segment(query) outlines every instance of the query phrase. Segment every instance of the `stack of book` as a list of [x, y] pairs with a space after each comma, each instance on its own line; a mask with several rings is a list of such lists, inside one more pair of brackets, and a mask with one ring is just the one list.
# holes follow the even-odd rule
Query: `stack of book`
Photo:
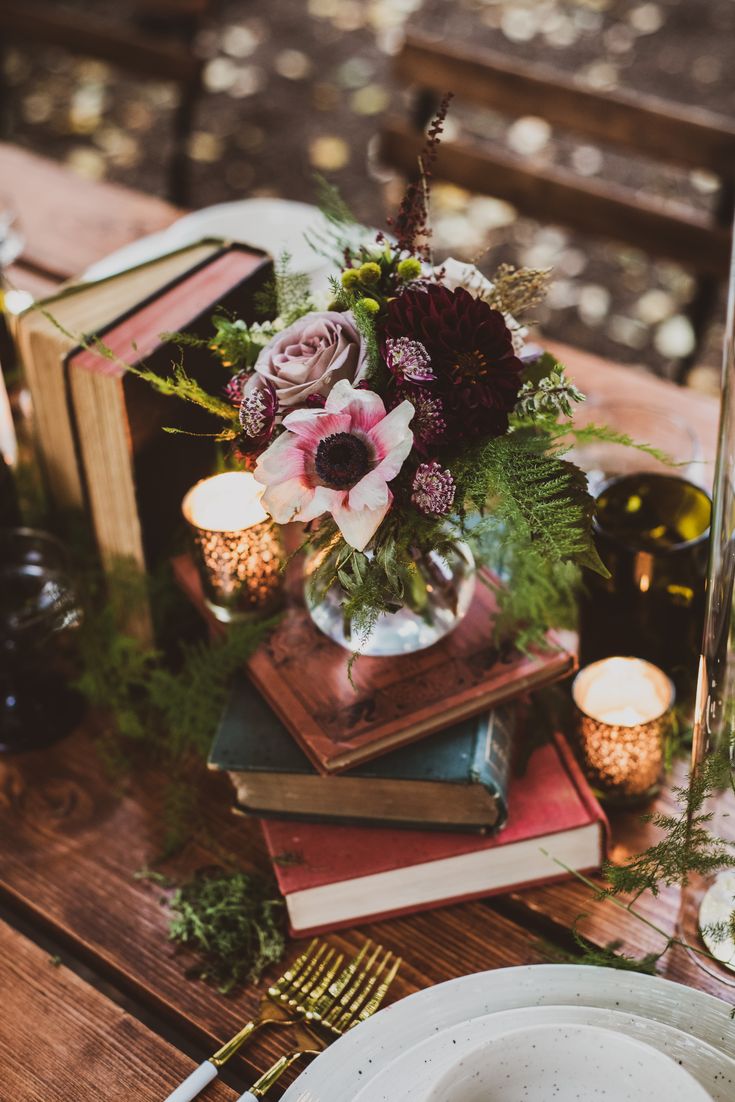
[[[233, 687], [210, 753], [210, 768], [228, 773], [235, 791], [234, 811], [261, 819], [264, 837], [287, 908], [293, 934], [302, 935], [549, 881], [565, 875], [564, 868], [588, 872], [599, 867], [604, 855], [605, 819], [564, 738], [560, 734], [531, 753], [517, 753], [525, 736], [516, 706], [519, 696], [562, 678], [574, 670], [575, 656], [561, 638], [550, 638], [551, 648], [533, 654], [499, 653], [492, 644], [493, 590], [479, 584], [473, 608], [455, 632], [428, 650], [398, 658], [360, 658], [353, 668], [354, 686], [348, 680], [346, 652], [319, 633], [301, 601], [294, 600], [267, 641], [254, 654]], [[199, 608], [203, 607], [197, 574], [191, 562], [184, 557], [174, 563], [179, 584]]]

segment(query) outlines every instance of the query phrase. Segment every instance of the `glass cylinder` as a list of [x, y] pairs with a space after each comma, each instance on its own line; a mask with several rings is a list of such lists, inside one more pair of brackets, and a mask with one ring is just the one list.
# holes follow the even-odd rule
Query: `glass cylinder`
[[361, 655], [371, 657], [407, 654], [428, 648], [456, 628], [468, 612], [475, 590], [476, 579], [474, 556], [465, 541], [456, 540], [449, 549], [416, 554], [415, 561], [416, 568], [406, 586], [406, 603], [396, 610], [381, 614], [367, 637], [355, 632], [343, 610], [348, 598], [339, 584], [335, 584], [325, 593], [315, 592], [309, 579], [324, 554], [317, 551], [308, 558], [305, 567], [305, 599], [311, 618], [319, 629], [336, 643], [351, 651], [359, 650]]
[[191, 530], [195, 561], [200, 577], [207, 605], [218, 620], [227, 622], [271, 610], [277, 603], [282, 589], [284, 556], [278, 531], [261, 504], [263, 488], [250, 472], [225, 472], [202, 480], [190, 489], [182, 502], [182, 510]]
[[[713, 498], [713, 508], [704, 627], [698, 671], [691, 768], [693, 780], [706, 781], [707, 797], [696, 813], [712, 815], [704, 829], [723, 841], [725, 853], [735, 859], [735, 641], [735, 248], [731, 264], [722, 379], [721, 406]], [[680, 933], [694, 951], [693, 960], [728, 987], [735, 987], [735, 872], [727, 869], [709, 875], [690, 873], [683, 890], [679, 920]], [[689, 823], [694, 825], [692, 804], [698, 785], [691, 785]]]

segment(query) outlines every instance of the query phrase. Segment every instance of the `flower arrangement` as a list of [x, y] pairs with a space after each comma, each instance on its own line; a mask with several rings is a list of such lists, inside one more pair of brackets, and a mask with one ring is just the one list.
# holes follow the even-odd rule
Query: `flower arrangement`
[[512, 628], [521, 645], [540, 638], [549, 626], [569, 621], [580, 564], [604, 572], [591, 537], [592, 504], [584, 475], [564, 456], [574, 439], [572, 407], [583, 398], [554, 357], [529, 344], [523, 318], [544, 296], [548, 273], [502, 265], [490, 280], [473, 265], [450, 259], [438, 265], [431, 260], [428, 203], [431, 168], [447, 107], [445, 100], [429, 132], [417, 182], [410, 185], [396, 218], [372, 243], [355, 245], [351, 214], [332, 190], [325, 189], [329, 231], [312, 244], [341, 258], [322, 309], [316, 305], [304, 278], [289, 273], [287, 258], [281, 260], [259, 325], [218, 316], [210, 346], [227, 371], [220, 396], [205, 395], [179, 366], [171, 381], [149, 380], [222, 415], [225, 424], [221, 436], [264, 486], [263, 504], [276, 522], [306, 522], [306, 544], [319, 555], [310, 583], [321, 594], [340, 586], [344, 614], [359, 637], [367, 635], [381, 614], [422, 599], [417, 557], [442, 550], [457, 536], [469, 541], [479, 561], [489, 562], [512, 583], [501, 590], [498, 628]]

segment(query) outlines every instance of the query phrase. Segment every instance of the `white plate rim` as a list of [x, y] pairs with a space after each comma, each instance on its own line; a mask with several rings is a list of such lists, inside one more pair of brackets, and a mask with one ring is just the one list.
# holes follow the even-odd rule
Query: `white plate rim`
[[659, 977], [599, 967], [570, 964], [542, 964], [518, 966], [470, 974], [421, 990], [386, 1008], [326, 1049], [287, 1090], [281, 1102], [344, 1102], [358, 1093], [385, 1061], [427, 1037], [427, 1030], [437, 1032], [452, 1025], [498, 1010], [540, 1005], [576, 1005], [626, 1010], [674, 1026], [735, 1058], [735, 1025], [730, 1017], [731, 1006], [714, 996]]
[[[639, 1040], [679, 1063], [703, 1088], [715, 1102], [729, 1102], [735, 1082], [735, 1060], [711, 1045], [666, 1023], [644, 1018], [632, 1012], [597, 1007], [547, 1005], [496, 1012], [460, 1023], [428, 1038], [400, 1054], [366, 1083], [352, 1102], [395, 1102], [399, 1098], [405, 1098], [406, 1102], [427, 1102], [428, 1079], [444, 1074], [456, 1060], [472, 1053], [483, 1041], [494, 1036], [496, 1024], [498, 1036], [519, 1026], [552, 1024], [564, 1026], [593, 1026]], [[432, 1061], [424, 1050], [432, 1050], [439, 1059]], [[450, 1060], [443, 1060], [443, 1053], [451, 1054]]]

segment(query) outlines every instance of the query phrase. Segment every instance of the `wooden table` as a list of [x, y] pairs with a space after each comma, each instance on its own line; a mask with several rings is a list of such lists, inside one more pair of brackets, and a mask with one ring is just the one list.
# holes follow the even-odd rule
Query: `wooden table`
[[[160, 1100], [183, 1075], [237, 1029], [257, 1007], [259, 992], [250, 986], [229, 998], [184, 975], [190, 960], [167, 940], [167, 915], [159, 886], [133, 876], [158, 853], [163, 778], [149, 765], [128, 779], [122, 791], [107, 779], [94, 744], [94, 718], [85, 728], [51, 749], [0, 761], [0, 954], [0, 1097], [17, 1102], [112, 1099]], [[406, 957], [395, 991], [398, 996], [469, 972], [524, 963], [557, 961], [577, 952], [571, 930], [580, 913], [579, 930], [597, 947], [618, 939], [636, 956], [661, 947], [661, 936], [606, 903], [596, 903], [585, 886], [571, 880], [561, 885], [534, 889], [361, 927], [331, 938], [350, 953], [369, 935]], [[0, 146], [0, 180], [19, 205], [28, 245], [12, 276], [16, 284], [39, 294], [131, 239], [169, 224], [178, 213], [165, 203], [118, 187], [81, 181], [49, 162], [7, 146]], [[667, 405], [692, 423], [712, 463], [717, 412], [715, 401], [560, 345], [555, 349], [586, 391]], [[206, 776], [201, 829], [164, 871], [177, 879], [233, 853], [244, 868], [267, 865], [256, 824], [231, 816], [229, 785], [224, 777]], [[204, 1096], [216, 1102], [230, 1098], [281, 1052], [278, 1038], [264, 1034]], [[611, 853], [617, 860], [646, 846], [646, 832], [635, 815], [614, 818]], [[662, 962], [661, 974], [707, 989], [706, 977], [683, 955], [671, 954]], [[673, 890], [640, 908], [666, 930], [673, 929], [678, 898]]]

